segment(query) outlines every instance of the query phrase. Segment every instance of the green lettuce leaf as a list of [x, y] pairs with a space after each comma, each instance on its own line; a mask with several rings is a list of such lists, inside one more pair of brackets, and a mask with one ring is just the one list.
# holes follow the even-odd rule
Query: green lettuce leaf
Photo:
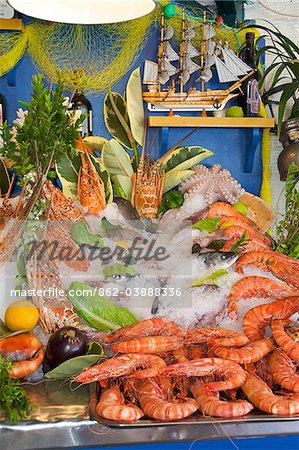
[[98, 330], [104, 330], [113, 331], [120, 327], [124, 327], [136, 323], [138, 319], [130, 311], [125, 308], [119, 307], [104, 297], [96, 293], [96, 289], [86, 284], [79, 282], [72, 282], [69, 287], [68, 292], [68, 297], [80, 317], [84, 319], [88, 324]]
[[71, 231], [71, 236], [74, 241], [79, 245], [84, 245], [84, 244], [98, 247], [102, 247], [103, 245], [103, 240], [97, 235], [93, 233], [92, 232], [89, 226], [85, 221], [81, 220], [75, 222], [72, 226]]

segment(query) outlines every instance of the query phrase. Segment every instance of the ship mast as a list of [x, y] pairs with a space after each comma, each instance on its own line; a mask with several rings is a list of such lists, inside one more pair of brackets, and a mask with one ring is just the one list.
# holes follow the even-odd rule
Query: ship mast
[[184, 58], [186, 50], [185, 32], [186, 28], [186, 21], [185, 10], [183, 10], [182, 25], [182, 31], [180, 49], [180, 64], [179, 68], [180, 72], [180, 92], [183, 93], [184, 87], [183, 75], [184, 67]]
[[[204, 71], [205, 60], [206, 48], [206, 11], [204, 11], [203, 14], [203, 29], [202, 34], [201, 51], [200, 62], [201, 70]], [[205, 89], [205, 84], [203, 79], [201, 79], [201, 91], [204, 91]]]
[[[162, 61], [164, 57], [165, 52], [164, 45], [165, 22], [165, 19], [164, 12], [163, 11], [161, 16], [160, 35], [160, 43], [158, 49], [158, 74], [160, 75], [162, 71]], [[158, 87], [159, 93], [161, 90], [161, 83], [159, 80], [159, 75], [158, 78]]]

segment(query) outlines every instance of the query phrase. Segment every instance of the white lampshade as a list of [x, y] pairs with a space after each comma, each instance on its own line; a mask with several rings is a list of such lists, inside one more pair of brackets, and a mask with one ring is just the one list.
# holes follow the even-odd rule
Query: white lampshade
[[17, 11], [32, 17], [44, 20], [63, 23], [82, 24], [100, 24], [121, 22], [138, 18], [148, 14], [154, 10], [156, 5], [154, 0], [8, 0], [9, 4]]

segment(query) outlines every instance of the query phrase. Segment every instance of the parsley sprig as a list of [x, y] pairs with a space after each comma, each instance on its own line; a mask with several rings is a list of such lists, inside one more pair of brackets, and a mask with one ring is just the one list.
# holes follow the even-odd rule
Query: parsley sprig
[[13, 379], [10, 377], [9, 372], [12, 366], [12, 363], [0, 355], [0, 406], [5, 412], [6, 416], [8, 420], [15, 423], [27, 418], [32, 408], [26, 392], [19, 380]]

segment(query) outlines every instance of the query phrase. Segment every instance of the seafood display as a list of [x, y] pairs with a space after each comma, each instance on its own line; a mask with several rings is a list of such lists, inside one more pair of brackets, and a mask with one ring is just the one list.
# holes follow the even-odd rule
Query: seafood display
[[[96, 416], [118, 424], [153, 419], [159, 423], [177, 421], [191, 416], [225, 418], [245, 417], [259, 410], [277, 416], [299, 415], [299, 376], [297, 369], [299, 358], [298, 324], [299, 304], [299, 260], [280, 250], [275, 234], [267, 232], [273, 218], [266, 207], [266, 221], [261, 219], [263, 205], [256, 210], [251, 196], [247, 207], [245, 191], [226, 169], [217, 164], [208, 169], [200, 163], [213, 152], [199, 146], [179, 147], [186, 137], [157, 160], [152, 159], [146, 147], [146, 126], [136, 134], [136, 121], [121, 116], [131, 102], [118, 94], [109, 92], [105, 100], [105, 122], [114, 139], [109, 140], [95, 137], [87, 142], [77, 140], [78, 132], [61, 111], [65, 122], [64, 144], [34, 157], [28, 155], [33, 173], [18, 175], [22, 190], [14, 205], [9, 198], [3, 199], [0, 209], [0, 230], [1, 234], [0, 267], [3, 274], [4, 321], [0, 321], [0, 368], [13, 385], [19, 388], [23, 382], [38, 382], [44, 379], [66, 379], [79, 384], [96, 383]], [[37, 79], [33, 95], [40, 96], [47, 91]], [[18, 147], [16, 158], [25, 152], [22, 139], [16, 135]], [[3, 144], [8, 157], [13, 146], [10, 141]], [[49, 103], [63, 104], [49, 94]], [[30, 110], [24, 120], [32, 120]], [[119, 138], [118, 120], [122, 130]]]

